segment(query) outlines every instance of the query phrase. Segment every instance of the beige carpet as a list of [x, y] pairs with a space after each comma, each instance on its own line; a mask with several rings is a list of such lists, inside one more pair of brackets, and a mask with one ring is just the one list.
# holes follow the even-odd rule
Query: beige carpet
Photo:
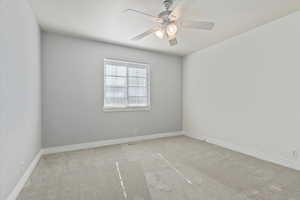
[[17, 200], [139, 200], [267, 200], [300, 200], [300, 172], [279, 166], [219, 147], [186, 137], [176, 137], [140, 142], [132, 144], [117, 145], [86, 150], [48, 155], [43, 157], [23, 190]]

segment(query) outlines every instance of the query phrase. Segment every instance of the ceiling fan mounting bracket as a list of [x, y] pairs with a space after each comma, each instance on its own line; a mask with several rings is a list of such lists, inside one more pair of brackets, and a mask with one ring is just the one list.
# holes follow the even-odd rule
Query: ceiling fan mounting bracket
[[168, 11], [173, 4], [173, 0], [163, 0], [163, 4], [166, 10]]

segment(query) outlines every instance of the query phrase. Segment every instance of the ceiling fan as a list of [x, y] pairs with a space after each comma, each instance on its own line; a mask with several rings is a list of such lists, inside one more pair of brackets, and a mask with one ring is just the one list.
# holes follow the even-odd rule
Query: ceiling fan
[[174, 0], [163, 0], [163, 4], [165, 8], [165, 10], [161, 12], [156, 16], [138, 10], [132, 9], [128, 9], [124, 11], [126, 12], [138, 14], [145, 16], [153, 21], [158, 24], [158, 25], [132, 38], [134, 41], [142, 39], [147, 36], [153, 33], [160, 39], [166, 39], [169, 41], [169, 45], [172, 46], [176, 45], [178, 43], [176, 37], [179, 29], [186, 28], [196, 29], [203, 30], [212, 30], [215, 24], [213, 22], [201, 21], [188, 20], [182, 19], [182, 12], [186, 4], [186, 0], [177, 0], [176, 2], [177, 4], [173, 7]]

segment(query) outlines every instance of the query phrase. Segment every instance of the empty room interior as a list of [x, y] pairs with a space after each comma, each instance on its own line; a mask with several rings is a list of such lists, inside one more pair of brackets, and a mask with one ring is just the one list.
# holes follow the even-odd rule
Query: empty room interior
[[0, 0], [0, 200], [300, 200], [300, 0], [295, 0], [149, 0]]

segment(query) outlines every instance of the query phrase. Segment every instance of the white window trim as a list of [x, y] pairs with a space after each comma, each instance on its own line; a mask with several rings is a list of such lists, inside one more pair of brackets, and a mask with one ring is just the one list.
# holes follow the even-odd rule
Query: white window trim
[[[149, 63], [137, 62], [125, 60], [108, 58], [105, 58], [103, 64], [104, 62], [103, 69], [103, 111], [106, 112], [121, 112], [140, 111], [150, 111], [151, 109], [151, 86], [150, 87], [151, 81], [151, 76], [150, 65]], [[105, 95], [105, 81], [104, 77], [106, 76], [105, 71], [105, 62], [107, 61], [113, 61], [127, 63], [140, 64], [145, 66], [147, 73], [147, 77], [146, 75], [147, 81], [147, 97], [148, 105], [146, 106], [138, 106], [134, 107], [132, 106], [121, 108], [123, 107], [117, 107], [111, 106], [113, 107], [105, 106], [105, 99], [104, 101]]]

